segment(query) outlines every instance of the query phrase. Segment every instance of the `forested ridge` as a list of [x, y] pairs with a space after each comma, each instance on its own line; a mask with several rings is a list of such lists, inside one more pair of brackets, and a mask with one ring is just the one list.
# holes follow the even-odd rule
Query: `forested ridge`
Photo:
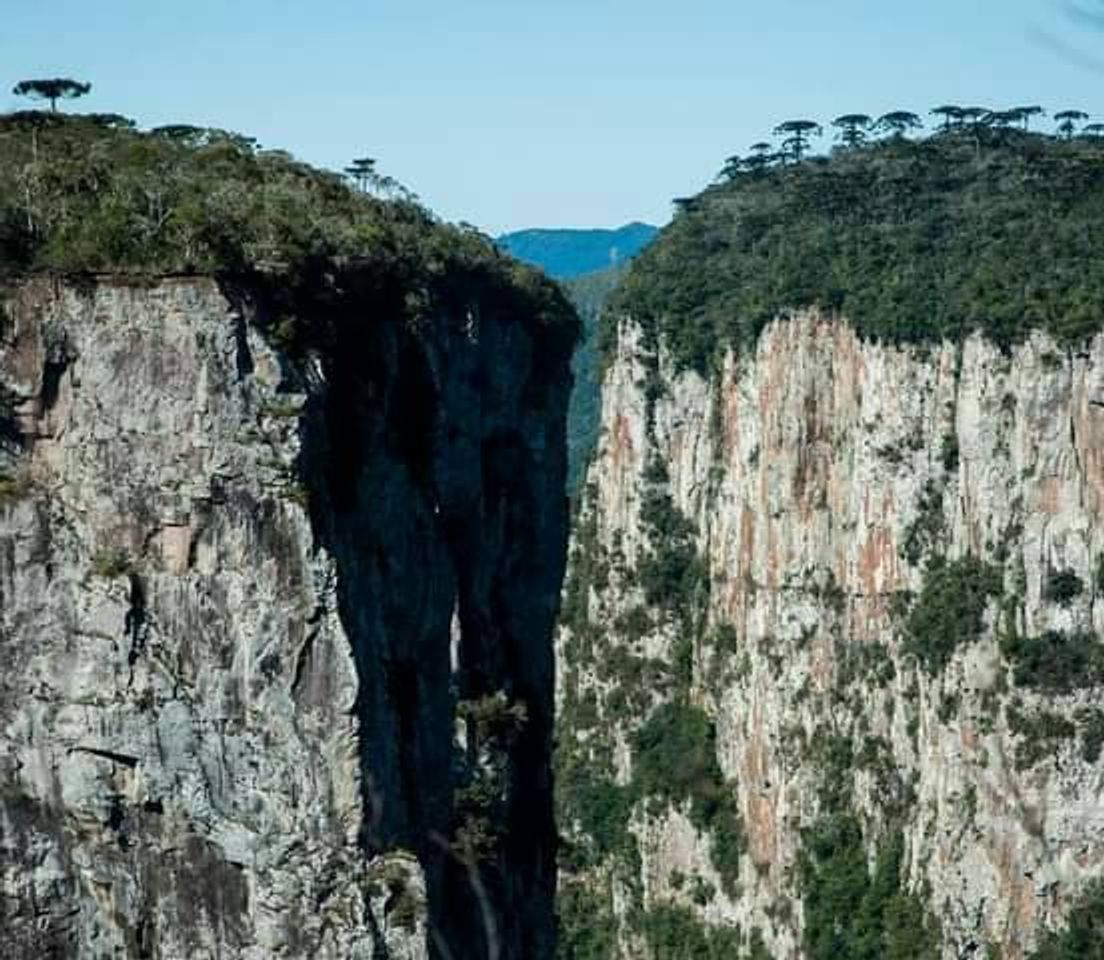
[[367, 180], [379, 180], [369, 159], [356, 162], [347, 176], [302, 164], [284, 151], [259, 149], [251, 138], [221, 130], [179, 124], [141, 132], [128, 119], [112, 114], [72, 115], [32, 111], [0, 116], [0, 279], [38, 273], [156, 275], [201, 274], [249, 279], [269, 292], [283, 316], [281, 336], [291, 345], [304, 333], [301, 316], [349, 294], [417, 319], [440, 307], [464, 311], [478, 292], [483, 307], [559, 325], [574, 336], [577, 318], [558, 287], [535, 270], [501, 254], [489, 238], [472, 229], [443, 224], [401, 187], [386, 198], [367, 191]]
[[770, 320], [794, 310], [813, 306], [842, 314], [866, 337], [897, 342], [918, 342], [957, 337], [978, 329], [1002, 344], [1014, 343], [1032, 329], [1043, 328], [1064, 341], [1076, 341], [1099, 329], [1104, 298], [1104, 268], [1098, 255], [1104, 241], [1104, 143], [1095, 136], [1050, 136], [1007, 127], [957, 126], [920, 141], [899, 136], [835, 148], [829, 156], [727, 166], [721, 181], [678, 203], [679, 212], [657, 240], [640, 255], [606, 316], [605, 337], [608, 342], [618, 316], [628, 314], [668, 344], [680, 366], [706, 370], [724, 348], [746, 348]]

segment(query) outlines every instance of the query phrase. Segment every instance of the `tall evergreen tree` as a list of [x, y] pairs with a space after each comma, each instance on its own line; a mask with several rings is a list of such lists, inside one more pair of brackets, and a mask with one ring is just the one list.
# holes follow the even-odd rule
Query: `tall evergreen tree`
[[857, 147], [866, 141], [867, 133], [873, 121], [869, 115], [855, 113], [843, 115], [833, 120], [831, 124], [839, 130], [838, 139], [845, 145], [852, 148]]
[[381, 178], [375, 169], [376, 159], [364, 157], [355, 159], [343, 171], [360, 192], [366, 192], [371, 188], [378, 186]]
[[1012, 109], [1017, 114], [1022, 126], [1025, 131], [1029, 130], [1030, 119], [1037, 116], [1045, 116], [1045, 112], [1044, 108], [1038, 105], [1029, 105], [1027, 106], [1019, 106]]
[[898, 138], [903, 137], [910, 130], [922, 128], [923, 124], [919, 116], [907, 111], [893, 111], [882, 116], [875, 122], [875, 129], [889, 133]]
[[43, 100], [49, 100], [52, 112], [57, 112], [57, 102], [61, 99], [74, 99], [87, 95], [92, 89], [91, 83], [83, 83], [67, 78], [45, 78], [24, 80], [18, 83], [13, 89], [13, 95]]
[[1053, 118], [1056, 123], [1056, 133], [1068, 140], [1072, 138], [1076, 132], [1078, 123], [1088, 119], [1088, 114], [1079, 110], [1065, 110], [1054, 114]]
[[930, 114], [941, 117], [941, 123], [940, 130], [944, 132], [948, 131], [955, 127], [962, 126], [964, 109], [960, 106], [947, 104], [939, 106], [930, 110]]
[[786, 121], [776, 127], [773, 131], [775, 135], [786, 137], [782, 144], [783, 152], [789, 154], [795, 162], [800, 162], [808, 150], [809, 140], [812, 136], [821, 136], [823, 132], [822, 127], [814, 121], [803, 119]]

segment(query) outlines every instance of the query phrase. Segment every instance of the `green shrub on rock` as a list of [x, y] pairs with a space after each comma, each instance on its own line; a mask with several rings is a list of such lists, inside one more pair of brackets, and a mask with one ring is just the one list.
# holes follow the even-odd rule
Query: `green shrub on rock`
[[921, 592], [905, 621], [904, 649], [918, 658], [929, 673], [936, 674], [944, 668], [959, 647], [980, 639], [984, 626], [984, 614], [989, 600], [1001, 595], [1001, 577], [997, 569], [970, 555], [954, 561], [934, 561], [928, 567]]
[[670, 904], [664, 904], [652, 908], [644, 914], [640, 923], [641, 929], [653, 960], [738, 960], [742, 955], [739, 930], [710, 926], [701, 922], [694, 913], [687, 908]]
[[725, 781], [716, 759], [716, 740], [713, 722], [702, 709], [679, 701], [662, 704], [633, 737], [634, 789], [640, 797], [657, 797], [678, 805], [689, 800], [691, 822], [711, 836], [711, 859], [729, 893], [734, 893], [739, 873], [740, 859], [746, 848], [746, 840], [736, 803], [733, 786]]
[[1086, 889], [1071, 912], [1064, 929], [1044, 935], [1036, 951], [1031, 955], [1030, 960], [1104, 960], [1104, 881], [1098, 879]]
[[939, 960], [942, 935], [923, 898], [906, 890], [903, 880], [904, 838], [899, 832], [886, 839], [878, 851], [873, 870], [869, 869], [862, 828], [855, 815], [845, 812], [826, 816], [804, 833], [799, 862], [799, 882], [803, 897], [805, 916], [804, 943], [808, 960]]
[[1043, 598], [1048, 601], [1056, 603], [1062, 606], [1068, 606], [1077, 596], [1081, 595], [1084, 589], [1084, 583], [1074, 571], [1066, 569], [1050, 569], [1043, 587]]
[[1035, 636], [1008, 635], [1003, 642], [1004, 653], [1013, 663], [1013, 677], [1016, 685], [1054, 694], [1064, 694], [1104, 684], [1104, 642], [1093, 632], [1082, 630], [1067, 631], [1050, 630]]

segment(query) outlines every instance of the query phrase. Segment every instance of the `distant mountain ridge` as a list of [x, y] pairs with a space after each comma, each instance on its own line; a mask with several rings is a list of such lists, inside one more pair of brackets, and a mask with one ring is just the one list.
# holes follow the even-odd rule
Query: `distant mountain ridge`
[[614, 229], [527, 229], [501, 235], [496, 242], [514, 257], [541, 268], [553, 278], [567, 279], [602, 270], [630, 259], [651, 242], [659, 231], [657, 227], [640, 222], [633, 222]]
[[587, 465], [594, 451], [598, 437], [601, 401], [600, 369], [597, 337], [600, 317], [605, 304], [621, 282], [628, 268], [627, 260], [618, 265], [559, 282], [577, 310], [582, 323], [582, 335], [572, 360], [572, 372], [575, 377], [568, 410], [568, 493], [573, 496], [580, 490]]
[[583, 334], [571, 364], [575, 379], [568, 414], [568, 492], [575, 495], [580, 487], [584, 471], [596, 443], [600, 406], [600, 389], [596, 334], [602, 308], [625, 274], [629, 261], [644, 249], [659, 233], [659, 228], [640, 222], [633, 222], [614, 229], [528, 229], [504, 234], [496, 239], [498, 246], [511, 255], [543, 270], [551, 277], [559, 281], [578, 312], [583, 324]]

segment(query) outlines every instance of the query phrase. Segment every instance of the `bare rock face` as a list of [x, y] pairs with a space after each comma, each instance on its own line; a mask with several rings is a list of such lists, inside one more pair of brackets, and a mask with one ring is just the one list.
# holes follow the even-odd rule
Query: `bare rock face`
[[[228, 292], [209, 280], [187, 279], [132, 286], [106, 280], [82, 286], [36, 279], [9, 291], [3, 306], [0, 544], [0, 950], [5, 957], [287, 958], [483, 957], [490, 943], [502, 958], [546, 956], [550, 948], [554, 853], [549, 772], [552, 687], [551, 633], [565, 541], [564, 430], [570, 343], [533, 323], [440, 318], [416, 330], [372, 312], [340, 322], [331, 347], [291, 361], [259, 334], [262, 309], [248, 291]], [[460, 708], [497, 696], [516, 721], [508, 734], [477, 731]], [[495, 771], [493, 796], [459, 803], [475, 761]]]
[[[562, 771], [605, 770], [598, 782], [562, 797], [564, 828], [580, 852], [563, 879], [564, 892], [589, 904], [585, 937], [607, 937], [620, 957], [653, 956], [679, 932], [686, 943], [733, 942], [752, 957], [803, 958], [824, 912], [815, 899], [849, 842], [872, 873], [891, 860], [898, 893], [942, 957], [1024, 957], [1043, 929], [1058, 927], [1088, 882], [1104, 875], [1104, 643], [1104, 516], [1104, 335], [1072, 352], [1037, 334], [1005, 353], [982, 338], [915, 349], [863, 342], [840, 320], [810, 312], [769, 325], [752, 352], [727, 359], [713, 381], [675, 370], [625, 321], [603, 388], [602, 435], [575, 538], [559, 647]], [[708, 718], [707, 758], [664, 758], [652, 733], [662, 729], [673, 744], [695, 716]], [[608, 827], [620, 802], [625, 836]]]

